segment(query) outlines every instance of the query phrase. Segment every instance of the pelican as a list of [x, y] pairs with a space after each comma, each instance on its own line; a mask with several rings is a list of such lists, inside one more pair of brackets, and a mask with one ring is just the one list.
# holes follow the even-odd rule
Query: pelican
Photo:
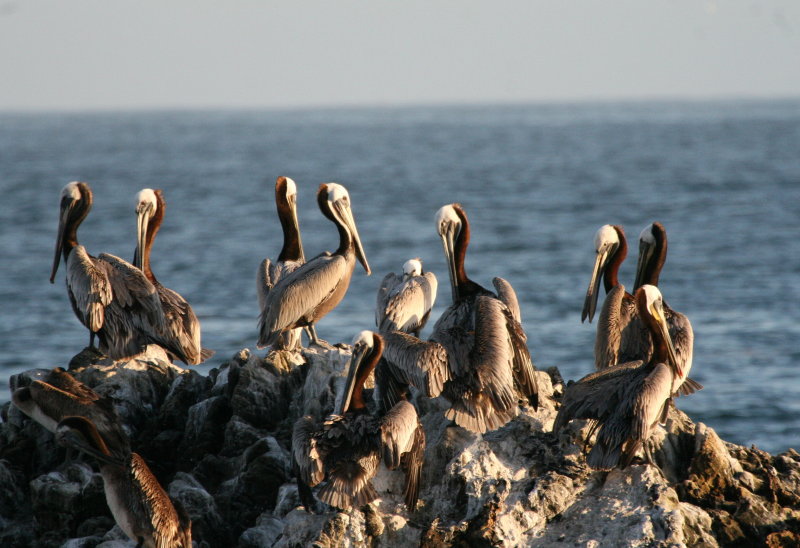
[[429, 318], [430, 312], [436, 298], [438, 283], [435, 275], [431, 272], [423, 273], [422, 261], [418, 258], [408, 260], [404, 263], [402, 276], [391, 272], [385, 276], [378, 291], [376, 311], [376, 322], [379, 332], [394, 331], [400, 331], [412, 334], [417, 337]]
[[453, 304], [445, 310], [435, 325], [431, 339], [446, 347], [451, 376], [442, 393], [453, 405], [446, 415], [460, 425], [477, 432], [498, 428], [516, 415], [517, 409], [514, 385], [518, 387], [534, 407], [538, 408], [538, 392], [533, 364], [526, 344], [526, 336], [521, 326], [520, 308], [512, 285], [497, 276], [493, 281], [497, 294], [491, 292], [468, 278], [464, 265], [466, 252], [470, 238], [470, 227], [465, 211], [459, 203], [442, 206], [436, 215], [436, 226], [441, 239], [448, 264], [453, 300]]
[[[340, 242], [338, 249], [333, 253], [325, 252], [305, 263], [286, 276], [281, 278], [268, 294], [263, 313], [263, 325], [261, 331], [259, 348], [275, 344], [284, 331], [314, 324], [336, 307], [346, 293], [354, 268], [356, 258], [360, 261], [369, 276], [371, 272], [365, 255], [351, 210], [349, 194], [343, 186], [335, 183], [322, 183], [317, 191], [317, 202], [323, 214], [335, 224], [339, 232]], [[320, 344], [313, 329], [310, 334], [312, 338], [311, 344]]]
[[594, 349], [596, 370], [600, 370], [616, 364], [637, 359], [647, 359], [651, 351], [651, 344], [648, 333], [638, 318], [635, 301], [633, 297], [618, 280], [618, 270], [627, 255], [628, 247], [623, 227], [616, 225], [604, 225], [597, 232], [595, 236], [596, 257], [591, 279], [586, 293], [582, 315], [582, 322], [588, 317], [590, 323], [593, 318], [599, 293], [599, 284], [603, 281], [607, 295], [600, 312]]
[[178, 293], [162, 285], [153, 274], [150, 263], [151, 248], [162, 223], [166, 206], [162, 191], [145, 188], [138, 193], [136, 210], [137, 218], [137, 246], [135, 252], [134, 265], [139, 268], [156, 289], [166, 322], [164, 329], [154, 336], [166, 348], [187, 365], [195, 365], [201, 363], [213, 355], [213, 351], [202, 348], [200, 323], [188, 302]]
[[[655, 222], [646, 227], [639, 235], [639, 253], [634, 287], [634, 291], [646, 283], [657, 287], [661, 270], [665, 262], [667, 253], [667, 239], [666, 230], [660, 222]], [[664, 310], [666, 320], [669, 326], [669, 333], [674, 345], [680, 365], [687, 375], [691, 369], [693, 353], [693, 331], [690, 320], [683, 314], [672, 309], [668, 304], [663, 302]]]
[[113, 359], [120, 359], [140, 353], [146, 345], [151, 343], [164, 344], [152, 334], [164, 329], [165, 319], [156, 289], [139, 269], [116, 256], [104, 253], [95, 259], [77, 242], [77, 229], [91, 209], [93, 198], [89, 185], [84, 182], [71, 182], [64, 187], [61, 193], [60, 214], [54, 260], [50, 280], [53, 284], [62, 256], [67, 270], [66, 280], [68, 293], [73, 310], [78, 318], [90, 331], [90, 346], [94, 346], [94, 335], [98, 336], [100, 342], [99, 349]]
[[74, 416], [64, 418], [57, 426], [56, 438], [59, 444], [81, 451], [99, 460], [107, 503], [116, 522], [126, 535], [140, 546], [148, 548], [191, 548], [191, 521], [185, 511], [180, 505], [176, 507], [140, 455], [129, 450], [121, 457], [103, 440], [92, 421], [84, 417]]
[[[278, 177], [275, 186], [275, 199], [279, 218], [283, 232], [283, 245], [276, 262], [272, 263], [269, 258], [264, 259], [257, 270], [256, 283], [260, 309], [259, 326], [259, 347], [264, 347], [265, 327], [264, 321], [268, 294], [278, 281], [305, 263], [305, 260], [296, 211], [297, 196], [296, 183], [288, 177]], [[301, 342], [301, 328], [285, 331], [276, 344], [279, 349], [295, 349], [299, 347]], [[308, 329], [314, 329], [311, 324]]]
[[[556, 433], [573, 419], [593, 419], [598, 421], [600, 426], [596, 442], [587, 458], [587, 463], [592, 469], [605, 470], [619, 466], [623, 468], [630, 464], [637, 451], [648, 438], [657, 424], [665, 421], [670, 400], [686, 378], [686, 371], [682, 370], [668, 330], [661, 292], [655, 286], [644, 285], [635, 292], [635, 300], [639, 317], [649, 331], [654, 343], [652, 356], [648, 359], [619, 364], [588, 375], [567, 387], [553, 428]], [[695, 387], [683, 387], [686, 394], [693, 392]]]
[[425, 445], [425, 434], [413, 405], [403, 399], [384, 414], [373, 415], [368, 409], [363, 394], [364, 382], [379, 362], [384, 346], [381, 336], [369, 331], [362, 331], [355, 339], [344, 394], [333, 414], [320, 425], [310, 416], [304, 416], [296, 422], [293, 429], [292, 450], [302, 500], [308, 510], [313, 504], [310, 489], [327, 478], [327, 483], [319, 490], [319, 498], [327, 504], [345, 510], [351, 507], [362, 507], [378, 497], [371, 482], [382, 458], [388, 469], [402, 468], [406, 475], [404, 494], [406, 506], [411, 512], [416, 509]]
[[128, 438], [122, 427], [118, 416], [110, 400], [99, 395], [93, 390], [73, 377], [62, 368], [56, 367], [41, 381], [33, 381], [30, 385], [18, 388], [12, 392], [12, 403], [25, 414], [51, 432], [56, 433], [58, 423], [67, 416], [82, 416], [91, 419], [102, 434], [103, 438], [114, 447], [125, 451], [128, 447]]
[[436, 224], [448, 263], [453, 299], [453, 304], [445, 310], [435, 325], [429, 342], [424, 342], [407, 334], [396, 332], [386, 334], [387, 344], [385, 355], [393, 376], [422, 390], [430, 397], [441, 394], [452, 404], [445, 416], [470, 431], [481, 433], [501, 427], [518, 414], [515, 384], [534, 408], [538, 408], [538, 394], [535, 372], [526, 343], [526, 336], [521, 326], [520, 308], [514, 291], [510, 284], [501, 278], [494, 278], [495, 294], [468, 279], [464, 267], [464, 260], [470, 237], [469, 223], [462, 207], [458, 203], [442, 206], [436, 215]]

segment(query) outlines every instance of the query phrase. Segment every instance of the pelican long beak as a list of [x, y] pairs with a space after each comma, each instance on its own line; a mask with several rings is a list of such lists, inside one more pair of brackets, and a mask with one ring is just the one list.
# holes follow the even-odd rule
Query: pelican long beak
[[683, 372], [678, 360], [675, 348], [670, 336], [668, 326], [661, 301], [654, 302], [650, 312], [657, 323], [660, 334], [666, 344], [669, 364], [679, 377], [683, 378]]
[[149, 222], [152, 217], [152, 210], [148, 205], [142, 204], [137, 205], [137, 244], [134, 259], [134, 266], [141, 269], [143, 268], [143, 259], [145, 248]]
[[291, 195], [288, 200], [292, 213], [292, 222], [294, 230], [297, 235], [297, 240], [300, 251], [300, 255], [299, 259], [301, 263], [305, 263], [305, 259], [304, 255], [303, 248], [299, 226], [297, 211], [297, 199], [296, 195]]
[[606, 268], [608, 260], [615, 248], [604, 246], [597, 252], [592, 274], [586, 294], [581, 319], [582, 323], [588, 318], [591, 324], [595, 311], [599, 293], [599, 286]]
[[59, 266], [64, 243], [64, 235], [71, 210], [74, 204], [74, 201], [62, 201], [61, 210], [57, 234], [53, 264], [50, 277], [50, 283], [54, 283], [55, 277]]
[[352, 212], [348, 204], [338, 201], [332, 204], [349, 231], [354, 247], [357, 258], [366, 271], [367, 275], [371, 275], [371, 270], [367, 261], [360, 238], [354, 219]]
[[459, 291], [457, 274], [456, 269], [455, 244], [456, 232], [454, 223], [449, 225], [439, 232], [442, 243], [446, 261], [448, 265], [448, 271], [451, 283], [452, 297], [454, 304], [458, 299]]
[[348, 372], [344, 387], [344, 392], [339, 406], [333, 414], [342, 416], [348, 411], [351, 401], [357, 377], [357, 373], [361, 364], [369, 349], [368, 345], [362, 344], [357, 344], [353, 349]]
[[646, 283], [644, 279], [647, 267], [651, 259], [652, 259], [655, 248], [655, 244], [640, 240], [639, 247], [639, 251], [635, 278], [633, 290], [634, 293], [640, 287]]

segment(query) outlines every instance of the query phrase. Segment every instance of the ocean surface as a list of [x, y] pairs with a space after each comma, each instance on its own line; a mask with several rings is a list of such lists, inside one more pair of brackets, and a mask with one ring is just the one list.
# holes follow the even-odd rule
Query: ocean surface
[[160, 281], [189, 300], [203, 325], [203, 343], [218, 354], [198, 369], [206, 372], [246, 346], [255, 350], [257, 311], [254, 271], [264, 257], [277, 257], [282, 241], [274, 203], [274, 178], [286, 174], [298, 183], [300, 224], [307, 257], [337, 248], [337, 230], [317, 209], [314, 196], [321, 181], [345, 184], [373, 274], [368, 278], [358, 264], [344, 302], [317, 325], [319, 336], [331, 342], [350, 341], [359, 331], [374, 327], [375, 291], [386, 272], [399, 270], [406, 259], [419, 256], [440, 279], [439, 297], [424, 337], [450, 299], [447, 271], [432, 217], [441, 205], [459, 201], [466, 208], [473, 230], [465, 266], [472, 279], [491, 288], [492, 276], [506, 277], [517, 290], [534, 363], [541, 368], [557, 365], [567, 380], [592, 372], [595, 324], [580, 323], [581, 308], [594, 261], [593, 236], [601, 224], [624, 224], [631, 248], [620, 278], [630, 289], [634, 275], [638, 234], [650, 222], [660, 220], [669, 232], [669, 255], [659, 283], [667, 302], [690, 318], [696, 333], [692, 374], [706, 389], [676, 402], [691, 418], [713, 426], [724, 439], [774, 452], [800, 447], [800, 101], [632, 103], [269, 111], [0, 114], [0, 402], [9, 399], [8, 376], [28, 368], [63, 366], [88, 343], [88, 333], [73, 315], [65, 289], [63, 264], [54, 285], [48, 283], [55, 241], [60, 189], [71, 180], [86, 180], [94, 190], [95, 206], [79, 230], [79, 241], [94, 255], [107, 251], [131, 260], [135, 244], [135, 194], [143, 187], [163, 188], [168, 205], [165, 221], [153, 248], [152, 264]]

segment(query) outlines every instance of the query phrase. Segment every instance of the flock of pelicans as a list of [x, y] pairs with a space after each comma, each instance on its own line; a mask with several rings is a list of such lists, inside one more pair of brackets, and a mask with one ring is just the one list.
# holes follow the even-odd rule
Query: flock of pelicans
[[[442, 206], [434, 218], [449, 268], [452, 302], [435, 324], [428, 341], [418, 338], [437, 296], [437, 277], [423, 270], [420, 259], [407, 260], [401, 274], [387, 274], [377, 291], [376, 332], [363, 331], [355, 338], [344, 390], [332, 413], [322, 421], [307, 415], [294, 424], [291, 455], [301, 500], [308, 510], [315, 504], [311, 488], [323, 483], [317, 495], [324, 503], [343, 509], [363, 506], [377, 497], [371, 481], [381, 460], [388, 468], [405, 470], [405, 502], [410, 511], [416, 510], [426, 437], [411, 397], [444, 397], [450, 405], [444, 415], [457, 425], [478, 434], [500, 428], [517, 415], [521, 406], [539, 407], [537, 382], [514, 288], [503, 278], [493, 278], [494, 293], [468, 278], [464, 266], [471, 228], [460, 204]], [[603, 225], [595, 236], [596, 259], [581, 318], [594, 318], [601, 281], [608, 293], [599, 314], [595, 350], [595, 372], [567, 386], [553, 427], [556, 433], [572, 419], [594, 419], [598, 437], [586, 460], [591, 468], [602, 470], [630, 464], [656, 425], [665, 422], [673, 397], [697, 391], [702, 386], [688, 378], [692, 360], [693, 331], [687, 318], [666, 305], [656, 285], [667, 253], [666, 233], [661, 223], [653, 223], [640, 234], [637, 271], [632, 294], [618, 280], [618, 270], [628, 251], [622, 227]], [[114, 360], [134, 356], [150, 343], [163, 347], [171, 358], [198, 365], [214, 353], [201, 346], [200, 325], [189, 304], [178, 294], [158, 283], [150, 266], [150, 251], [166, 210], [161, 190], [144, 189], [137, 195], [137, 244], [133, 264], [107, 253], [93, 258], [77, 241], [77, 230], [92, 206], [92, 193], [87, 183], [72, 182], [61, 193], [60, 216], [51, 283], [63, 258], [69, 298], [76, 316], [90, 331], [90, 347], [97, 336], [99, 350]], [[118, 525], [140, 546], [191, 546], [191, 521], [179, 504], [173, 503], [130, 443], [111, 402], [78, 381], [59, 367], [42, 379], [12, 392], [14, 405], [55, 434], [58, 443], [98, 459], [108, 503]], [[314, 325], [342, 301], [358, 259], [369, 275], [370, 269], [355, 223], [347, 190], [337, 183], [321, 184], [316, 195], [320, 210], [339, 230], [339, 248], [306, 261], [296, 215], [296, 185], [290, 178], [279, 177], [274, 189], [284, 240], [277, 261], [264, 260], [256, 273], [259, 300], [258, 345], [279, 350], [299, 350], [304, 329], [312, 345], [319, 343]], [[370, 374], [376, 379], [372, 398], [363, 392]]]

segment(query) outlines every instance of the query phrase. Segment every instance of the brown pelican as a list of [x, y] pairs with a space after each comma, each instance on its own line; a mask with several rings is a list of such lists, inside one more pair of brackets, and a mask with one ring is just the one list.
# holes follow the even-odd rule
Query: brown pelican
[[145, 188], [138, 193], [136, 210], [137, 218], [137, 244], [134, 261], [134, 265], [139, 268], [156, 289], [165, 319], [165, 327], [152, 337], [187, 365], [195, 365], [201, 363], [213, 355], [213, 351], [202, 348], [200, 323], [188, 302], [178, 293], [162, 285], [153, 274], [150, 263], [150, 256], [153, 243], [163, 221], [166, 205], [162, 190]]
[[137, 546], [152, 548], [191, 548], [191, 520], [180, 505], [176, 507], [140, 455], [129, 451], [120, 456], [103, 440], [92, 421], [84, 417], [65, 417], [57, 426], [56, 438], [59, 444], [81, 451], [94, 457], [99, 461], [107, 503], [116, 522], [128, 537], [137, 542]]
[[[346, 293], [357, 259], [361, 262], [367, 274], [371, 273], [356, 227], [350, 205], [349, 194], [343, 186], [335, 183], [322, 183], [316, 195], [321, 212], [337, 226], [341, 243], [335, 253], [325, 252], [310, 260], [279, 280], [268, 294], [263, 314], [263, 326], [259, 343], [264, 346], [275, 344], [283, 331], [314, 324], [336, 307]], [[312, 331], [312, 344], [318, 344], [316, 334]]]
[[444, 311], [435, 325], [429, 343], [403, 333], [387, 333], [386, 360], [394, 377], [425, 391], [428, 396], [442, 395], [452, 404], [445, 416], [471, 431], [481, 433], [501, 427], [518, 414], [515, 384], [534, 407], [539, 407], [535, 372], [526, 343], [526, 336], [521, 326], [519, 307], [515, 292], [509, 283], [499, 277], [493, 280], [497, 296], [468, 278], [464, 268], [464, 259], [470, 236], [469, 224], [463, 208], [457, 203], [443, 206], [436, 214], [436, 223], [448, 264], [454, 303]]
[[379, 362], [383, 348], [382, 336], [365, 330], [356, 337], [343, 396], [333, 414], [320, 425], [310, 416], [303, 417], [296, 422], [293, 430], [292, 449], [301, 497], [308, 510], [314, 503], [309, 489], [327, 479], [327, 483], [319, 490], [319, 498], [327, 504], [345, 510], [353, 506], [358, 507], [366, 505], [377, 497], [372, 481], [381, 458], [388, 469], [403, 468], [406, 475], [404, 495], [406, 505], [411, 512], [416, 508], [425, 444], [425, 436], [414, 406], [406, 400], [401, 400], [384, 414], [374, 415], [368, 411], [363, 394], [363, 384]]
[[[654, 348], [651, 358], [616, 365], [588, 375], [567, 387], [553, 428], [556, 433], [572, 419], [596, 419], [600, 426], [596, 442], [587, 458], [588, 465], [595, 469], [610, 469], [618, 465], [623, 468], [630, 464], [637, 451], [649, 436], [657, 423], [665, 421], [670, 399], [682, 384], [685, 374], [679, 364], [674, 347], [670, 338], [664, 313], [663, 300], [658, 288], [645, 284], [634, 294], [639, 316], [649, 331], [654, 343]], [[684, 387], [683, 394], [694, 392], [694, 387]]]
[[51, 432], [55, 433], [59, 422], [67, 416], [82, 416], [91, 419], [100, 431], [104, 439], [114, 447], [125, 451], [128, 447], [128, 438], [122, 427], [118, 416], [111, 402], [106, 398], [99, 395], [89, 387], [77, 380], [62, 368], [58, 367], [52, 370], [42, 381], [36, 380], [29, 385], [18, 388], [12, 392], [12, 403], [25, 414]]
[[[286, 177], [278, 177], [275, 186], [275, 199], [279, 218], [283, 232], [283, 245], [276, 262], [272, 263], [269, 258], [264, 259], [257, 270], [256, 283], [260, 310], [258, 347], [265, 347], [264, 339], [268, 333], [264, 332], [267, 297], [270, 291], [278, 281], [305, 263], [305, 260], [296, 211], [297, 193], [295, 182], [291, 179]], [[301, 342], [301, 328], [286, 331], [277, 341], [276, 348], [293, 350], [299, 347]], [[307, 329], [312, 330], [314, 325], [309, 325]]]
[[400, 331], [418, 336], [428, 319], [432, 307], [436, 298], [438, 283], [435, 275], [431, 272], [423, 273], [421, 259], [415, 258], [404, 262], [402, 276], [391, 272], [385, 276], [378, 291], [376, 311], [376, 322], [379, 332]]
[[100, 350], [113, 359], [119, 359], [140, 353], [147, 344], [162, 342], [153, 338], [152, 332], [164, 329], [164, 316], [156, 289], [140, 270], [129, 263], [113, 255], [103, 253], [97, 258], [90, 256], [77, 240], [77, 229], [91, 209], [93, 198], [89, 184], [82, 182], [73, 182], [66, 185], [61, 192], [60, 217], [53, 265], [50, 280], [53, 284], [62, 255], [67, 270], [66, 279], [68, 293], [73, 310], [78, 318], [90, 330], [90, 347], [94, 342], [94, 335], [98, 334]]
[[595, 341], [595, 365], [598, 370], [620, 363], [638, 359], [647, 359], [651, 351], [651, 343], [646, 330], [638, 318], [635, 302], [633, 297], [618, 280], [619, 267], [627, 255], [627, 241], [622, 227], [618, 225], [604, 225], [597, 232], [595, 236], [596, 257], [592, 275], [586, 295], [581, 319], [592, 321], [596, 307], [601, 279], [603, 281], [607, 295], [600, 313]]
[[436, 223], [448, 264], [453, 298], [453, 304], [445, 310], [435, 325], [431, 340], [440, 343], [447, 351], [451, 379], [444, 386], [443, 394], [453, 405], [445, 415], [461, 426], [476, 432], [482, 432], [500, 427], [517, 414], [517, 399], [513, 389], [515, 384], [535, 408], [538, 407], [538, 392], [533, 364], [526, 344], [526, 336], [522, 328], [518, 302], [511, 284], [501, 278], [493, 278], [496, 295], [468, 278], [464, 268], [465, 256], [470, 238], [470, 226], [465, 212], [460, 204], [444, 205], [436, 214]]
[[[667, 253], [667, 241], [666, 230], [660, 222], [654, 222], [641, 232], [639, 238], [639, 254], [634, 287], [634, 291], [646, 283], [657, 287], [661, 270], [665, 262]], [[666, 320], [669, 326], [669, 333], [674, 345], [679, 365], [687, 377], [692, 366], [693, 349], [693, 331], [690, 320], [683, 314], [672, 309], [668, 304], [663, 302], [664, 310]]]

